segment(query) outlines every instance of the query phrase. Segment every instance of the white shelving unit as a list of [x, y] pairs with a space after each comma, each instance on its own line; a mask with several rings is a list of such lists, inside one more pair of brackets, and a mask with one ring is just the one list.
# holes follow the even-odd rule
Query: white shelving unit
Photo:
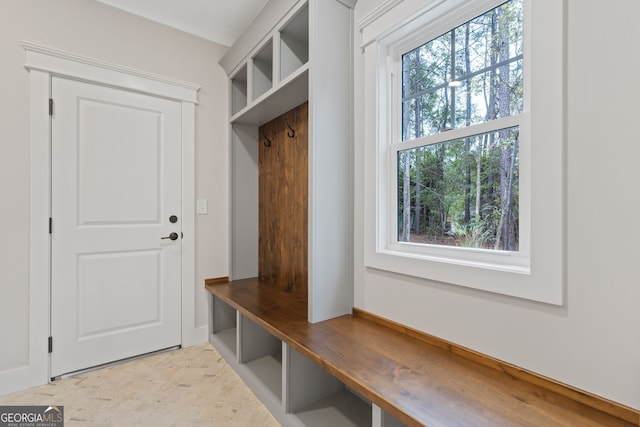
[[309, 105], [309, 146], [308, 267], [309, 322], [316, 322], [349, 313], [352, 306], [352, 154], [353, 125], [352, 110], [352, 10], [355, 0], [283, 0], [268, 3], [260, 14], [271, 18], [270, 22], [255, 20], [265, 28], [264, 33], [250, 27], [242, 37], [238, 46], [234, 45], [220, 62], [230, 77], [231, 210], [232, 225], [230, 279], [234, 280], [257, 276], [258, 230], [258, 127], [307, 101]]
[[[308, 127], [309, 131], [308, 248], [308, 321], [314, 323], [350, 313], [352, 305], [352, 171], [352, 44], [354, 0], [280, 0], [269, 2], [252, 24], [220, 62], [229, 76], [231, 179], [231, 217], [230, 281], [258, 277], [258, 130], [260, 126], [305, 102], [309, 105]], [[244, 315], [212, 295], [210, 307], [210, 341], [283, 425], [292, 426], [397, 426], [382, 410], [351, 390], [327, 372]]]

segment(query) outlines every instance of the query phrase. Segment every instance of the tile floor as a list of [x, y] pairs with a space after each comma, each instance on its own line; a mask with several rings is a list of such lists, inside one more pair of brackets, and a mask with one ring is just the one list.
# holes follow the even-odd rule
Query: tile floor
[[160, 427], [164, 426], [271, 427], [281, 426], [209, 343], [159, 354], [67, 378], [42, 386], [0, 397], [0, 405], [64, 405], [65, 427], [80, 426], [149, 426]]

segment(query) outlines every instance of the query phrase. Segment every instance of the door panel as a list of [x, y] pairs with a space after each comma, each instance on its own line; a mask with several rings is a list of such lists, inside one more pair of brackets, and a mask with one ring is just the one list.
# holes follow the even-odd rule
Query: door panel
[[[78, 339], [88, 339], [103, 334], [109, 334], [160, 323], [160, 294], [156, 285], [159, 281], [160, 250], [144, 251], [97, 254], [82, 254], [78, 256]], [[119, 280], [114, 280], [113, 271], [118, 271]], [[119, 316], [113, 316], [116, 311]]]
[[61, 78], [53, 78], [52, 84], [55, 109], [52, 121], [52, 324], [53, 352], [51, 356], [52, 377], [137, 355], [178, 345], [181, 340], [181, 240], [161, 239], [181, 230], [180, 222], [169, 223], [170, 215], [181, 217], [181, 105], [173, 101]]
[[162, 140], [162, 113], [125, 105], [116, 105], [98, 100], [80, 98], [77, 105], [80, 120], [78, 124], [79, 139], [82, 144], [78, 146], [79, 186], [79, 219], [81, 225], [100, 225], [120, 223], [149, 223], [158, 224], [160, 220], [159, 213], [160, 172], [159, 157]]

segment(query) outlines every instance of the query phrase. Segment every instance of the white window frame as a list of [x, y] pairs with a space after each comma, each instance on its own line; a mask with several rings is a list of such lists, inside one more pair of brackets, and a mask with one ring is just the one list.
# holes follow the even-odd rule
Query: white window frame
[[[565, 0], [524, 0], [524, 94], [522, 114], [400, 143], [400, 68], [401, 55], [499, 5], [506, 0], [389, 0], [359, 22], [363, 34], [364, 70], [365, 219], [364, 259], [367, 267], [558, 305], [563, 305], [564, 285], [565, 233], [564, 196], [565, 192], [564, 63], [564, 34]], [[520, 234], [520, 249], [515, 252], [398, 242], [396, 229], [397, 195], [397, 152], [406, 149], [513, 126], [519, 126], [520, 136]]]

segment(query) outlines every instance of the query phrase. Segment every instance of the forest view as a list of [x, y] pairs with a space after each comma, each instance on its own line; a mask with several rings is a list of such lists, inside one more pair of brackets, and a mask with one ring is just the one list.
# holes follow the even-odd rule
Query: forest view
[[[429, 144], [427, 138], [424, 146], [397, 151], [398, 241], [418, 243], [481, 248], [496, 250], [517, 251], [519, 244], [519, 126], [492, 129], [488, 132], [469, 132], [467, 137]], [[523, 113], [523, 9], [522, 0], [511, 0], [402, 55], [402, 141], [409, 141], [455, 129], [468, 127]]]

